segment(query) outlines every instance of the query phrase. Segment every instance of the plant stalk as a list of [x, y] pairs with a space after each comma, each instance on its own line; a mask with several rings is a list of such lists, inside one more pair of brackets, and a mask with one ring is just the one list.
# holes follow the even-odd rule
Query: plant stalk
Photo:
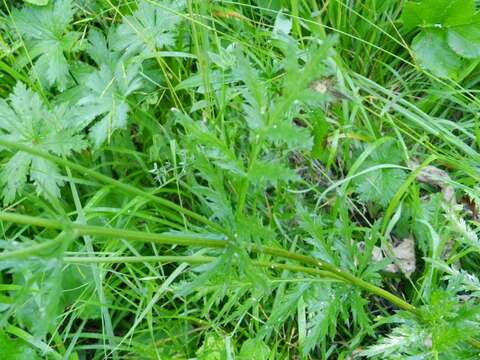
[[[221, 240], [207, 239], [196, 236], [189, 236], [180, 234], [170, 233], [159, 234], [128, 230], [116, 229], [97, 226], [84, 225], [75, 223], [65, 223], [61, 221], [29, 216], [1, 211], [0, 214], [0, 221], [4, 221], [59, 230], [73, 229], [79, 235], [104, 236], [114, 238], [121, 238], [129, 240], [150, 243], [217, 248], [225, 248], [232, 243], [228, 240]], [[305, 255], [299, 254], [278, 248], [265, 246], [252, 246], [252, 252], [259, 254], [266, 254], [296, 261], [319, 268], [323, 275], [331, 276], [335, 277], [385, 299], [402, 309], [416, 313], [417, 309], [412, 305], [397, 296], [350, 273], [331, 264]], [[2, 256], [9, 256], [5, 254]]]

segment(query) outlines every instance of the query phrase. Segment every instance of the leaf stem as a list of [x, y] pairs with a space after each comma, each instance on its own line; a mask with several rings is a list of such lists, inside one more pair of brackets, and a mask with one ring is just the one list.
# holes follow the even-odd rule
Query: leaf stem
[[[129, 240], [151, 243], [218, 248], [225, 248], [232, 243], [228, 240], [217, 240], [172, 233], [167, 233], [159, 234], [128, 230], [108, 228], [104, 227], [85, 225], [74, 223], [65, 223], [61, 221], [29, 216], [1, 211], [0, 214], [0, 221], [5, 221], [60, 230], [69, 229], [75, 230], [78, 235], [106, 236], [113, 238], [121, 238]], [[311, 265], [320, 269], [312, 269], [323, 272], [314, 274], [325, 276], [333, 277], [344, 281], [385, 299], [405, 310], [416, 313], [417, 309], [412, 305], [399, 297], [344, 270], [326, 262], [304, 255], [292, 252], [279, 248], [264, 246], [252, 246], [252, 252], [259, 254], [266, 254], [296, 261], [305, 264]], [[303, 272], [308, 272], [304, 269], [310, 269], [305, 267], [301, 267]], [[275, 267], [280, 268], [284, 264], [279, 264]]]

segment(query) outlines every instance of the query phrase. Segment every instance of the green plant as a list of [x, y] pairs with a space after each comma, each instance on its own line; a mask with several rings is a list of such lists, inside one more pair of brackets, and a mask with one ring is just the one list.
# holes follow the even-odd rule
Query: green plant
[[407, 1], [405, 5], [402, 16], [403, 24], [406, 31], [420, 26], [421, 30], [412, 43], [412, 49], [415, 54], [420, 65], [431, 71], [434, 75], [445, 78], [460, 78], [465, 76], [464, 70], [470, 62], [480, 58], [480, 18], [474, 0], [442, 1], [423, 0], [419, 2]]
[[[471, 2], [330, 1], [326, 7], [309, 0], [278, 1], [52, 0], [42, 6], [5, 1], [0, 7], [0, 184], [4, 206], [0, 212], [0, 347], [6, 359], [301, 359], [469, 359], [479, 355], [478, 205], [478, 84], [475, 4]], [[402, 36], [412, 31], [415, 59], [435, 76], [418, 69]], [[405, 27], [397, 31], [398, 18]]]

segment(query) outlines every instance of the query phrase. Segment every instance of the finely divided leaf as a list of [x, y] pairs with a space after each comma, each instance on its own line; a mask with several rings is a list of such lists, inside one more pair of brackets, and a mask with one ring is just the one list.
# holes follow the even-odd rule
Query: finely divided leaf
[[[38, 94], [28, 89], [22, 83], [18, 82], [9, 98], [9, 103], [3, 100], [0, 101], [0, 136], [11, 141], [19, 142], [58, 155], [68, 156], [74, 151], [83, 150], [87, 145], [86, 141], [76, 133], [82, 129], [77, 126], [72, 126], [76, 111], [74, 107], [69, 108], [69, 116], [58, 117], [66, 112], [66, 106], [60, 106], [50, 111], [43, 104]], [[58, 197], [60, 193], [59, 187], [63, 184], [58, 168], [55, 164], [45, 159], [21, 152], [15, 152], [11, 159], [5, 164], [0, 175], [0, 183], [3, 188], [2, 195], [5, 204], [11, 203], [26, 183], [28, 176], [35, 185], [38, 193], [48, 196]]]
[[14, 10], [12, 15], [13, 21], [13, 25], [24, 38], [28, 55], [25, 59], [35, 59], [34, 76], [38, 76], [44, 85], [49, 87], [55, 85], [61, 90], [65, 89], [70, 79], [68, 62], [65, 55], [77, 51], [77, 43], [80, 38], [80, 33], [68, 31], [68, 27], [75, 13], [71, 0], [58, 0], [44, 7], [25, 7], [21, 10]]
[[90, 55], [99, 65], [99, 69], [93, 72], [88, 76], [84, 86], [84, 95], [78, 104], [82, 106], [85, 116], [83, 120], [87, 125], [97, 117], [101, 115], [101, 119], [90, 129], [90, 136], [97, 147], [110, 138], [113, 132], [118, 129], [126, 128], [129, 109], [127, 101], [127, 97], [135, 91], [141, 88], [143, 84], [140, 74], [140, 66], [139, 62], [129, 61], [119, 53], [111, 51], [108, 43], [104, 36], [97, 31], [91, 31], [89, 38], [90, 45], [88, 51]]
[[268, 131], [267, 135], [268, 139], [278, 145], [281, 144], [285, 144], [290, 151], [303, 149], [304, 150], [310, 150], [313, 145], [313, 138], [310, 132], [307, 128], [303, 128], [299, 126], [294, 125], [291, 120], [286, 119], [282, 121], [278, 121], [274, 124], [269, 126], [267, 130]]
[[276, 186], [279, 181], [289, 182], [298, 180], [299, 176], [295, 172], [294, 170], [290, 169], [285, 166], [275, 162], [257, 161], [254, 165], [249, 171], [248, 175], [252, 182], [256, 183], [261, 187], [267, 185]]
[[31, 163], [31, 156], [22, 152], [18, 152], [6, 163], [0, 177], [0, 183], [3, 187], [2, 195], [4, 199], [4, 203], [7, 204], [12, 203], [15, 199], [16, 195], [23, 187], [26, 182]]
[[132, 16], [125, 17], [123, 23], [118, 27], [114, 37], [114, 49], [129, 54], [140, 54], [146, 57], [151, 57], [155, 55], [156, 50], [173, 45], [176, 33], [174, 32], [182, 19], [181, 13], [185, 6], [185, 1], [173, 1], [153, 2], [141, 0], [138, 8]]
[[[356, 187], [356, 191], [362, 201], [378, 204], [384, 207], [388, 205], [390, 201], [406, 179], [406, 174], [402, 169], [392, 168], [385, 168], [375, 169], [376, 166], [383, 165], [398, 165], [402, 159], [399, 156], [398, 148], [393, 143], [386, 143], [375, 151], [362, 165], [360, 171], [368, 171], [354, 180]], [[367, 170], [372, 169], [371, 172]]]

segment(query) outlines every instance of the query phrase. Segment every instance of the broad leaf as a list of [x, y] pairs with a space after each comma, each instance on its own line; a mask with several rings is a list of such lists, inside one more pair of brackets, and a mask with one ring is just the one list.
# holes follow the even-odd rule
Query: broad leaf
[[446, 26], [451, 26], [465, 24], [469, 23], [475, 12], [475, 4], [474, 0], [424, 0], [420, 2], [407, 1], [404, 6], [404, 9], [402, 15], [402, 20], [407, 30], [411, 29], [418, 26], [424, 27], [435, 26], [439, 27]]
[[415, 37], [412, 44], [412, 48], [420, 65], [431, 72], [435, 75], [442, 78], [457, 77], [463, 65], [463, 61], [457, 55], [448, 45], [446, 35], [443, 31], [436, 29], [431, 29], [423, 31]]
[[205, 339], [203, 343], [200, 348], [196, 351], [197, 359], [200, 360], [222, 360], [227, 359], [227, 357], [224, 339], [217, 335], [213, 334], [207, 334]]
[[480, 56], [480, 22], [479, 22], [451, 28], [448, 31], [448, 43], [452, 50], [461, 56], [467, 58], [476, 58]]

